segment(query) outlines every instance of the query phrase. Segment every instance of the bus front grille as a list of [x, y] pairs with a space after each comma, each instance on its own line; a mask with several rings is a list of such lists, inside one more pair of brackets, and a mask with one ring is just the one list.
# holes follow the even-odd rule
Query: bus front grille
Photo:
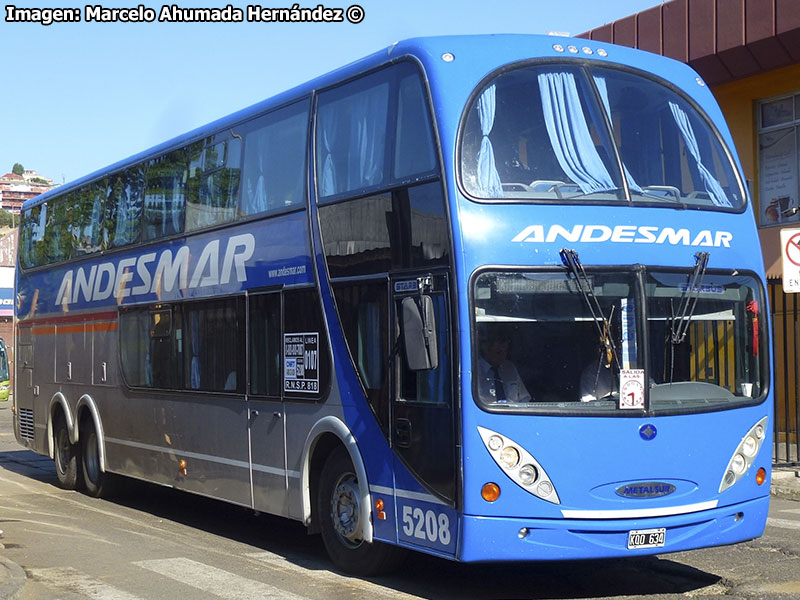
[[34, 415], [32, 409], [28, 409], [18, 408], [20, 436], [23, 439], [30, 441], [34, 441]]

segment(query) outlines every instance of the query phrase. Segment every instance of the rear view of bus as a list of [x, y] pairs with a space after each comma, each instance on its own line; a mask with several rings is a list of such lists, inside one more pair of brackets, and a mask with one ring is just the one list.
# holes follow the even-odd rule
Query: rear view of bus
[[731, 543], [761, 535], [769, 502], [771, 402], [769, 398], [769, 350], [761, 257], [754, 222], [729, 133], [705, 83], [684, 65], [611, 46], [567, 46], [548, 40], [539, 60], [510, 62], [483, 77], [472, 93], [460, 122], [456, 157], [465, 293], [459, 300], [466, 343], [461, 351], [465, 374], [463, 396], [464, 504], [462, 559], [550, 559], [633, 555]]

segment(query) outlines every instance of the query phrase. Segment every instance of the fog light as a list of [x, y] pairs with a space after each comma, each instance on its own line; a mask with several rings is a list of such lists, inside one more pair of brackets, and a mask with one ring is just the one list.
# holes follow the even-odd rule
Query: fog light
[[488, 502], [493, 502], [498, 499], [500, 494], [500, 490], [499, 486], [495, 483], [490, 482], [483, 485], [481, 492], [482, 498]]
[[519, 463], [520, 459], [520, 455], [519, 451], [515, 448], [511, 446], [508, 446], [503, 449], [501, 453], [500, 458], [504, 465], [508, 468], [513, 468]]
[[764, 484], [766, 480], [766, 470], [763, 468], [759, 468], [756, 474], [756, 482], [759, 486]]

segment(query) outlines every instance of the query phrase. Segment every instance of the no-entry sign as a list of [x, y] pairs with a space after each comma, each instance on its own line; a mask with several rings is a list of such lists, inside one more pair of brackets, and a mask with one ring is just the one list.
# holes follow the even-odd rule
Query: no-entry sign
[[784, 292], [789, 293], [793, 293], [800, 292], [800, 229], [782, 229], [780, 235], [782, 251], [783, 283]]

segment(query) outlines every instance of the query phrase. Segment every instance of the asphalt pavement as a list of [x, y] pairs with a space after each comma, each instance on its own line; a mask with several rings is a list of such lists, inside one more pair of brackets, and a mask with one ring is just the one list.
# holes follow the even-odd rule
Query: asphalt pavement
[[[26, 573], [19, 565], [9, 560], [3, 556], [2, 531], [0, 531], [0, 599], [13, 599], [18, 597], [26, 582]], [[800, 470], [792, 468], [783, 469], [773, 469], [771, 484], [771, 494], [775, 497], [800, 501]], [[0, 410], [7, 407], [0, 406]]]

